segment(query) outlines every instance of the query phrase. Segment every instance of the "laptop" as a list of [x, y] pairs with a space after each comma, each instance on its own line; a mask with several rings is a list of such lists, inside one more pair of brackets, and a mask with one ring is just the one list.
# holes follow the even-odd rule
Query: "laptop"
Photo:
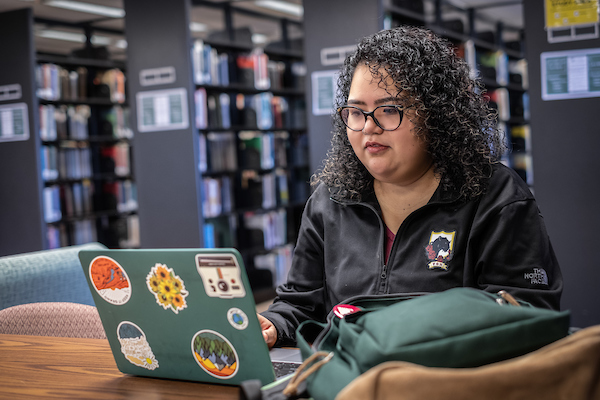
[[[79, 258], [94, 299], [116, 363], [121, 372], [134, 375], [222, 384], [237, 385], [246, 380], [259, 379], [264, 386], [283, 376], [288, 375], [303, 361], [298, 349], [274, 349], [270, 352], [263, 338], [256, 312], [254, 299], [241, 256], [236, 249], [143, 249], [107, 250], [80, 250]], [[277, 374], [275, 366], [284, 371]]]

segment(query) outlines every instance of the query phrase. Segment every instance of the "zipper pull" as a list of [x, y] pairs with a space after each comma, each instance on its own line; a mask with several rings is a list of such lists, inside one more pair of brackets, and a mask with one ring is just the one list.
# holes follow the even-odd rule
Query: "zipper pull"
[[521, 306], [514, 297], [504, 290], [502, 290], [497, 293], [502, 297], [503, 300], [514, 306], [520, 307]]

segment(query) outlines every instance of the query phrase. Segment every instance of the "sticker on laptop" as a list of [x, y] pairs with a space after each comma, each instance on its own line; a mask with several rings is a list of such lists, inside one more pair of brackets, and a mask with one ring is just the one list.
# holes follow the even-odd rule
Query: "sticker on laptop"
[[89, 271], [91, 281], [98, 294], [106, 301], [114, 305], [124, 305], [131, 297], [131, 283], [125, 271], [119, 263], [110, 257], [104, 256], [98, 256], [91, 261]]
[[239, 330], [243, 330], [247, 328], [249, 321], [247, 316], [241, 309], [237, 308], [230, 308], [227, 313], [227, 318], [230, 324], [235, 328]]
[[188, 306], [185, 299], [188, 294], [183, 281], [179, 276], [174, 273], [173, 269], [163, 264], [157, 263], [151, 270], [146, 279], [147, 286], [150, 291], [155, 296], [157, 304], [163, 307], [165, 310], [170, 309], [177, 314], [182, 310]]
[[241, 270], [236, 258], [233, 254], [216, 253], [214, 254], [196, 254], [196, 267], [203, 281], [205, 291], [208, 296], [213, 297], [226, 298], [245, 297], [246, 293], [241, 278]]
[[191, 342], [192, 352], [196, 361], [202, 369], [210, 375], [219, 379], [229, 379], [236, 375], [239, 368], [238, 361], [238, 357], [234, 347], [226, 338], [217, 332], [210, 330], [201, 330], [195, 334]]
[[121, 322], [117, 328], [117, 334], [121, 347], [121, 351], [129, 362], [135, 365], [149, 370], [153, 370], [159, 367], [159, 364], [155, 357], [143, 331], [138, 326], [131, 322], [127, 321]]

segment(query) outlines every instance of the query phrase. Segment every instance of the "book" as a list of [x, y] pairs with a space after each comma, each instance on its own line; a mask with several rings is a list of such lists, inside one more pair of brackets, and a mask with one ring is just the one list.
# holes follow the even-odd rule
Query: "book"
[[269, 58], [264, 52], [262, 48], [256, 48], [251, 52], [251, 57], [254, 74], [254, 87], [260, 90], [269, 89], [271, 85], [268, 70], [268, 66]]
[[264, 92], [253, 96], [253, 107], [256, 111], [256, 124], [259, 129], [272, 129], [274, 121], [273, 117], [272, 106], [272, 101], [273, 97], [272, 93], [268, 92]]
[[210, 172], [216, 172], [235, 171], [238, 167], [236, 151], [236, 135], [232, 132], [209, 132], [206, 136], [206, 157]]
[[219, 127], [225, 129], [231, 128], [231, 115], [230, 117], [231, 102], [230, 95], [226, 93], [221, 93], [218, 98], [219, 102], [219, 108], [218, 106], [219, 116], [219, 123], [220, 121]]
[[59, 221], [62, 217], [60, 197], [60, 186], [58, 185], [45, 186], [42, 191], [43, 203], [43, 207], [44, 221], [47, 223], [51, 223]]
[[205, 88], [199, 88], [194, 92], [195, 114], [195, 120], [196, 128], [201, 129], [206, 129], [208, 126], [207, 94]]
[[293, 245], [289, 244], [284, 245], [284, 246], [276, 248], [265, 254], [259, 254], [254, 256], [254, 266], [258, 269], [266, 269], [270, 271], [273, 277], [273, 286], [279, 286], [287, 281], [287, 276], [291, 267], [293, 252]]
[[254, 75], [255, 73], [254, 65], [254, 61], [252, 57], [248, 55], [241, 54], [236, 57], [236, 65], [238, 84], [248, 87], [254, 87], [255, 79]]
[[280, 168], [286, 168], [288, 165], [287, 158], [288, 160], [288, 152], [290, 148], [290, 144], [289, 140], [290, 136], [287, 131], [276, 131], [273, 136], [273, 150], [274, 166]]
[[252, 246], [262, 246], [265, 250], [270, 250], [287, 243], [287, 214], [284, 208], [263, 213], [249, 212], [244, 213], [243, 218], [243, 227], [248, 238], [253, 242], [248, 244]]

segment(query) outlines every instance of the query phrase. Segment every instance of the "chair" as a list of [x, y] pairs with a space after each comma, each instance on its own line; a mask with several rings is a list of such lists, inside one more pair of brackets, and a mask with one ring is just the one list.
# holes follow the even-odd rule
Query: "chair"
[[107, 339], [97, 310], [94, 306], [67, 302], [42, 302], [18, 305], [0, 310], [0, 334], [11, 334], [45, 336], [86, 338]]
[[94, 305], [93, 299], [82, 268], [78, 258], [78, 251], [85, 249], [107, 249], [104, 245], [97, 243], [90, 243], [84, 245], [70, 246], [57, 249], [26, 253], [15, 255], [0, 257], [0, 310], [9, 307], [22, 304], [41, 302], [70, 302], [90, 305]]

